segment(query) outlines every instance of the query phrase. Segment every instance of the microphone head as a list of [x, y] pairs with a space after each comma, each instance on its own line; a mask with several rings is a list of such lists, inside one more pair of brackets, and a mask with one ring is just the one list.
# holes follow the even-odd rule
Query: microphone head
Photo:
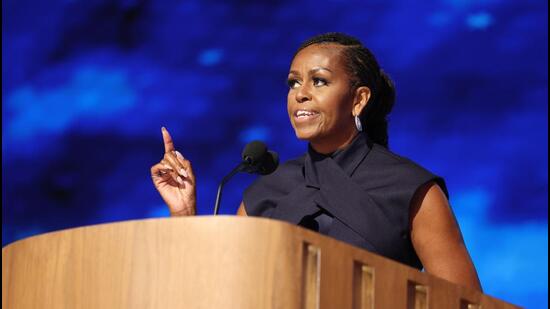
[[278, 154], [272, 151], [268, 151], [267, 146], [263, 142], [259, 141], [252, 141], [246, 145], [242, 153], [242, 166], [240, 170], [245, 172], [252, 173], [257, 173], [262, 175], [266, 175], [270, 174], [275, 171], [278, 166], [279, 162]]
[[258, 165], [263, 159], [267, 152], [267, 147], [263, 142], [259, 141], [253, 141], [248, 143], [243, 150], [242, 155], [242, 161], [250, 165]]
[[262, 175], [267, 175], [273, 173], [277, 168], [279, 164], [279, 157], [277, 153], [273, 151], [268, 151], [266, 154], [262, 164], [261, 165], [258, 172]]

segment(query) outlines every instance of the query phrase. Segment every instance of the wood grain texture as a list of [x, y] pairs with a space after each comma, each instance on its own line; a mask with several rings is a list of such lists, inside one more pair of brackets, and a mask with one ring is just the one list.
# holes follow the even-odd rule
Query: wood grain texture
[[512, 305], [435, 277], [401, 264], [308, 230], [284, 222], [260, 218], [227, 216], [200, 216], [130, 221], [77, 228], [40, 235], [13, 243], [2, 249], [2, 308], [235, 308], [301, 308], [304, 304], [304, 275], [308, 274], [304, 261], [304, 251], [310, 246], [318, 249], [320, 288], [319, 302], [320, 308], [352, 308], [358, 290], [354, 285], [354, 273], [358, 265], [368, 265], [376, 275], [374, 281], [374, 308], [407, 308], [408, 281], [429, 287], [429, 308], [461, 308], [465, 302], [479, 305], [483, 308], [519, 308]]

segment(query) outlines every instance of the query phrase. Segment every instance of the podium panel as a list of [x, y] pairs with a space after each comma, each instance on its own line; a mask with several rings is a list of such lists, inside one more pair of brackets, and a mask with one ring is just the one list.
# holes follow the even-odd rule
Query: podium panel
[[196, 216], [141, 220], [82, 227], [39, 235], [15, 242], [2, 249], [2, 308], [229, 308], [418, 308], [454, 308], [461, 309], [520, 308], [470, 289], [463, 287], [361, 249], [297, 226], [274, 220], [260, 218], [228, 216]]

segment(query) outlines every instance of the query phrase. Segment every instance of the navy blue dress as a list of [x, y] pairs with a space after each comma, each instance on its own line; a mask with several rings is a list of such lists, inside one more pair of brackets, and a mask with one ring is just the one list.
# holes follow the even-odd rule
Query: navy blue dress
[[272, 174], [258, 178], [244, 193], [243, 200], [247, 214], [281, 220], [296, 224], [422, 270], [422, 265], [410, 241], [409, 212], [411, 201], [416, 191], [423, 185], [434, 180], [448, 196], [444, 180], [409, 160], [394, 154], [380, 145], [371, 143], [364, 133], [359, 133], [349, 146], [330, 155], [319, 154], [310, 147], [305, 155], [284, 163]]

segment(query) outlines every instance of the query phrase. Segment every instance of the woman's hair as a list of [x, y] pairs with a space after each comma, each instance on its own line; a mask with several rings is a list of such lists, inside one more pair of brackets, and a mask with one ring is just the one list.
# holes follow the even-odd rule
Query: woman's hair
[[388, 148], [388, 123], [387, 116], [391, 111], [393, 107], [395, 99], [395, 91], [393, 83], [387, 74], [381, 70], [379, 64], [370, 50], [363, 46], [359, 40], [351, 36], [342, 33], [330, 32], [332, 33], [321, 34], [313, 37], [304, 42], [299, 48], [294, 56], [303, 49], [314, 44], [336, 44], [344, 47], [342, 54], [346, 67], [351, 79], [351, 85], [353, 89], [363, 86], [367, 86], [371, 92], [371, 96], [368, 103], [359, 116], [362, 124], [369, 138], [373, 142]]

